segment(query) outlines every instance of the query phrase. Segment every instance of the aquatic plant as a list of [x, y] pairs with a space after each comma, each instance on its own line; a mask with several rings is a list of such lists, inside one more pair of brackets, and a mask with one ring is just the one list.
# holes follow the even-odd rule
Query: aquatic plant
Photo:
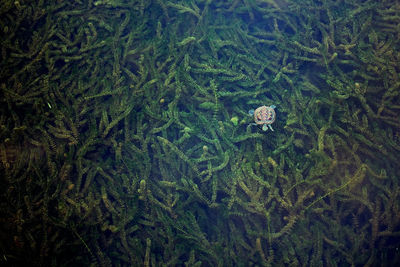
[[[400, 144], [398, 112], [399, 108], [399, 4], [395, 1], [272, 0], [268, 1], [167, 1], [89, 0], [71, 2], [37, 1], [4, 1], [0, 8], [1, 35], [0, 134], [0, 233], [1, 263], [39, 265], [155, 266], [160, 265], [221, 266], [254, 265], [356, 265], [393, 264], [399, 261], [398, 252], [400, 224], [398, 170]], [[265, 132], [250, 126], [252, 118], [247, 111], [263, 105], [276, 105], [277, 118], [272, 131]]]

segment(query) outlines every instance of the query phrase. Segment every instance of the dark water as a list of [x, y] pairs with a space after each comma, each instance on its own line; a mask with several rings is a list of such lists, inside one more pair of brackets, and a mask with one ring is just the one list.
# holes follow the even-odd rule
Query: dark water
[[[399, 117], [400, 7], [398, 1], [324, 0], [130, 1], [126, 0], [22, 1], [1, 1], [0, 14], [1, 35], [0, 96], [0, 264], [12, 266], [191, 266], [394, 266], [400, 262], [400, 199], [399, 182], [400, 122]], [[263, 106], [275, 106], [276, 119], [265, 132], [247, 111]]]

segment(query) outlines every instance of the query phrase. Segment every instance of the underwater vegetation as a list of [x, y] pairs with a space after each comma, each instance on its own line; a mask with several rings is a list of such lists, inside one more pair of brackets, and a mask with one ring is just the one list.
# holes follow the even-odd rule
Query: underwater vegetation
[[[51, 1], [1, 0], [0, 12], [0, 264], [36, 266], [375, 266], [393, 266], [400, 262], [400, 27], [400, 3], [395, 0], [191, 0], [95, 0]], [[265, 131], [255, 124], [248, 111], [264, 105], [275, 106], [276, 116], [272, 131]]]

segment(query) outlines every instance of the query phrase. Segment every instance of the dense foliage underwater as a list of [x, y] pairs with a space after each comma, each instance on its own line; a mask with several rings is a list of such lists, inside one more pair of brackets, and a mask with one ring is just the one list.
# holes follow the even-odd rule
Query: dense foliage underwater
[[203, 266], [393, 266], [400, 262], [400, 27], [400, 3], [396, 0], [99, 0], [0, 0], [0, 265], [5, 266]]

